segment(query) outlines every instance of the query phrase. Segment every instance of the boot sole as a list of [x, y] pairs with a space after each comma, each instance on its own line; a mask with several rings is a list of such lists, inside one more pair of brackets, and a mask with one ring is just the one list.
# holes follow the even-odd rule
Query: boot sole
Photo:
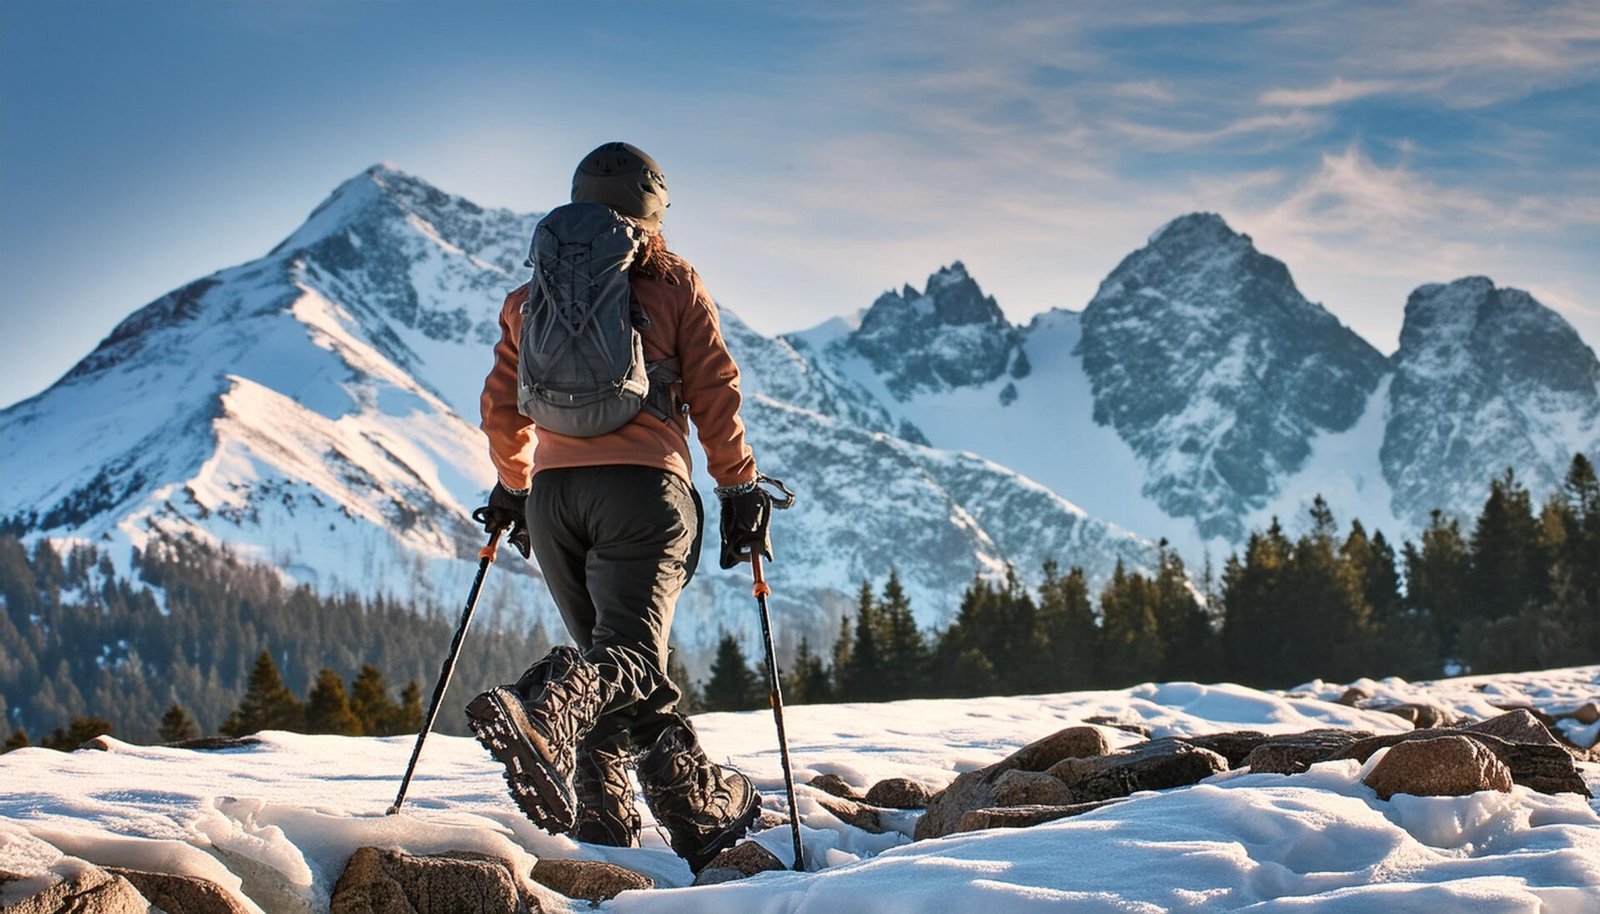
[[477, 740], [504, 768], [504, 774], [511, 796], [525, 816], [537, 826], [553, 834], [563, 834], [571, 830], [575, 822], [575, 798], [556, 764], [550, 747], [530, 725], [516, 697], [503, 688], [496, 688], [477, 696], [466, 708], [469, 726]]
[[759, 793], [752, 788], [749, 792], [749, 805], [730, 825], [720, 832], [697, 853], [695, 858], [688, 861], [692, 872], [697, 875], [703, 869], [723, 851], [733, 846], [747, 834], [758, 818], [761, 809]]

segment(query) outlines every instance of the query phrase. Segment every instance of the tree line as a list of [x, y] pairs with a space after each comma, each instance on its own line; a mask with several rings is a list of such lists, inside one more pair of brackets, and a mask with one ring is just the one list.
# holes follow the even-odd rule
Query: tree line
[[[1028, 589], [1011, 568], [1000, 581], [974, 578], [949, 626], [928, 634], [917, 629], [899, 577], [893, 570], [879, 592], [864, 581], [854, 610], [825, 656], [803, 639], [781, 683], [787, 700], [797, 703], [1033, 693], [1121, 687], [1152, 680], [1229, 680], [1260, 687], [1289, 687], [1318, 677], [1334, 681], [1395, 675], [1414, 680], [1458, 673], [1492, 673], [1594, 662], [1600, 655], [1600, 483], [1589, 459], [1575, 455], [1561, 487], [1539, 505], [1510, 469], [1494, 480], [1471, 530], [1437, 510], [1417, 540], [1396, 547], [1379, 531], [1369, 531], [1356, 519], [1343, 528], [1320, 496], [1308, 510], [1305, 532], [1293, 538], [1276, 519], [1226, 560], [1219, 577], [1209, 565], [1192, 577], [1179, 556], [1162, 542], [1153, 569], [1131, 571], [1120, 563], [1096, 599], [1082, 570], [1045, 563], [1041, 585]], [[735, 638], [724, 635], [698, 699], [707, 710], [751, 709], [765, 704], [765, 672], [751, 667]]]
[[[90, 730], [114, 725], [117, 737], [140, 743], [164, 739], [163, 726], [176, 704], [200, 733], [226, 732], [237, 715], [250, 716], [241, 705], [261, 669], [264, 654], [290, 694], [306, 695], [303, 712], [316, 721], [339, 680], [364, 733], [403, 732], [393, 715], [381, 721], [356, 708], [388, 707], [374, 697], [380, 691], [400, 710], [415, 704], [416, 682], [433, 683], [457, 622], [454, 611], [405, 605], [383, 597], [323, 596], [306, 586], [287, 584], [276, 570], [205, 543], [159, 539], [132, 553], [131, 566], [121, 572], [106, 552], [85, 544], [63, 549], [42, 540], [29, 548], [14, 536], [0, 535], [0, 739], [16, 741], [18, 730], [75, 748]], [[481, 613], [466, 641], [454, 676], [465, 692], [512, 678], [551, 644], [541, 626], [521, 626]], [[466, 733], [460, 715], [441, 714], [441, 731]], [[383, 681], [384, 673], [413, 684], [394, 699]]]

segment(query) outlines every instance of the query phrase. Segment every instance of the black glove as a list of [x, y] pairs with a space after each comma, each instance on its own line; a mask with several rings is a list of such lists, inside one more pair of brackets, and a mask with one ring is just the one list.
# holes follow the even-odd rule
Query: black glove
[[768, 561], [773, 558], [769, 529], [772, 507], [772, 497], [758, 485], [752, 484], [747, 487], [737, 486], [718, 491], [721, 501], [721, 543], [720, 564], [723, 569], [729, 569], [741, 562], [749, 561], [757, 548]]
[[483, 524], [485, 532], [494, 533], [508, 531], [508, 542], [526, 558], [530, 556], [531, 546], [526, 517], [526, 494], [515, 494], [498, 481], [490, 494], [487, 505], [473, 512], [473, 519]]

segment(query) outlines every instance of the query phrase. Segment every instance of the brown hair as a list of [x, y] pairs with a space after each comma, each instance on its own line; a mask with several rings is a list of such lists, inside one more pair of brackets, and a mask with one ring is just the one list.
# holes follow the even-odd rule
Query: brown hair
[[670, 284], [678, 284], [678, 274], [672, 267], [677, 258], [669, 251], [663, 233], [657, 232], [649, 235], [643, 250], [630, 268], [630, 272], [647, 279], [664, 281]]

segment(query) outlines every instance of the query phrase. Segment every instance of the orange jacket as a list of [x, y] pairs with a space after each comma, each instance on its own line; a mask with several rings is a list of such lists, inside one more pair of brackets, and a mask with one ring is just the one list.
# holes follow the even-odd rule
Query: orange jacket
[[[708, 460], [708, 470], [719, 485], [734, 485], [755, 480], [756, 468], [738, 412], [740, 406], [739, 371], [724, 342], [715, 305], [692, 267], [679, 257], [670, 255], [662, 279], [632, 278], [633, 289], [651, 323], [641, 334], [646, 362], [678, 357], [682, 379], [681, 400], [687, 405]], [[645, 409], [619, 430], [593, 438], [575, 438], [544, 430], [536, 434], [532, 421], [518, 411], [518, 349], [521, 337], [521, 310], [530, 289], [525, 284], [507, 295], [500, 316], [501, 338], [495, 347], [495, 363], [484, 384], [481, 400], [481, 427], [489, 438], [491, 456], [502, 484], [513, 490], [526, 489], [535, 473], [552, 468], [622, 464], [658, 467], [690, 480], [691, 466], [687, 421], [679, 414], [666, 423]]]

